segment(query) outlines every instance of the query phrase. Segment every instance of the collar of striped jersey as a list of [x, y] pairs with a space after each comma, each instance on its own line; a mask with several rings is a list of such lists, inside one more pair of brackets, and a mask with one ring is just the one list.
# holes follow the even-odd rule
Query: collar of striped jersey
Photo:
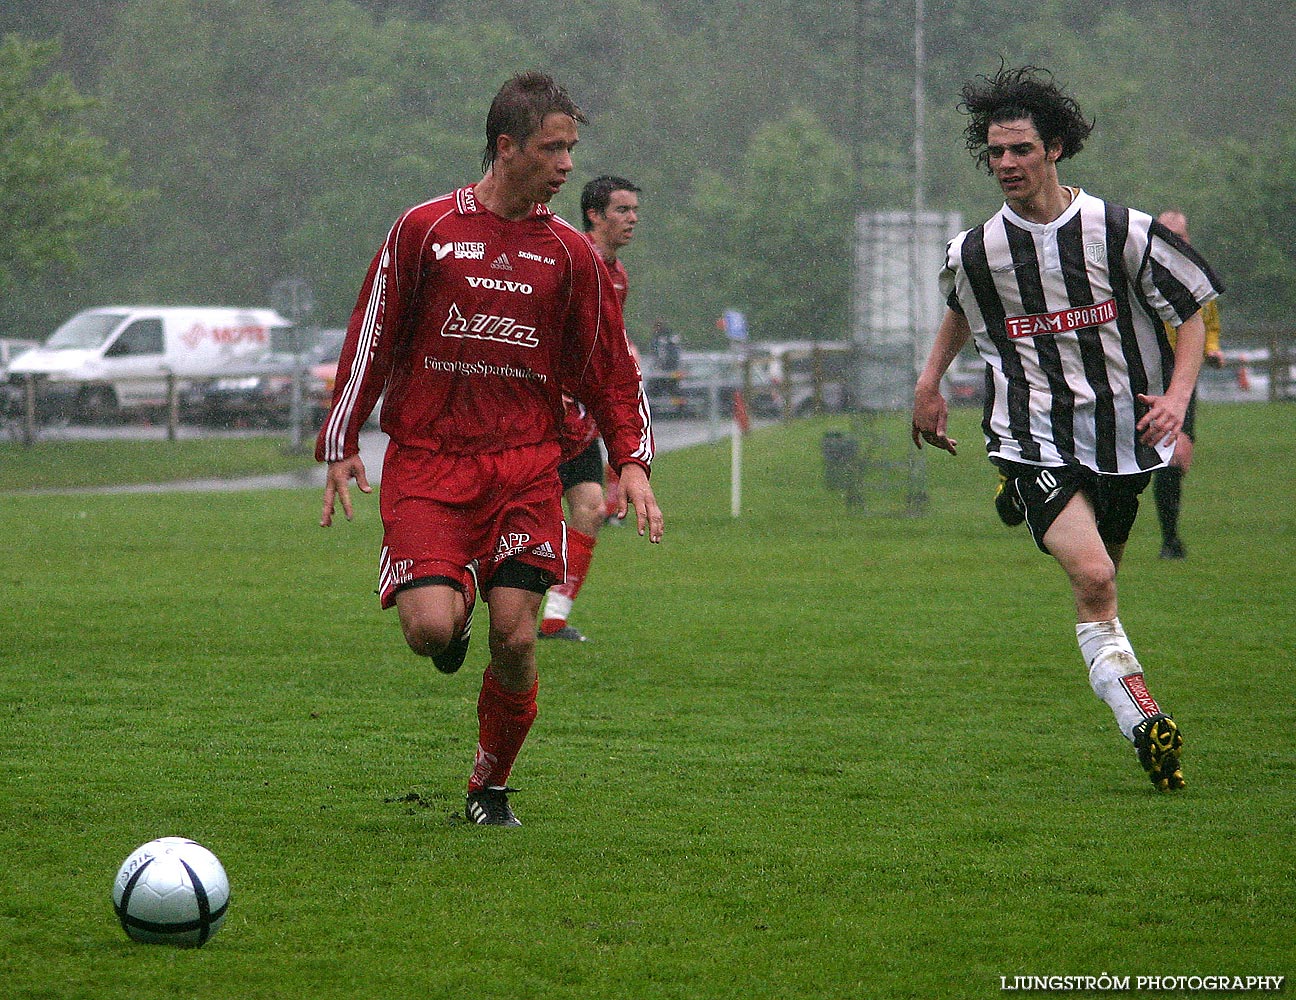
[[1071, 200], [1065, 209], [1054, 219], [1047, 223], [1037, 223], [1020, 216], [1005, 201], [1001, 210], [1002, 214], [1020, 228], [1035, 232], [1045, 232], [1059, 228], [1071, 219], [1080, 209], [1081, 203], [1085, 196], [1083, 188], [1063, 186], [1071, 195]]
[[[473, 184], [456, 190], [455, 194], [456, 208], [457, 213], [461, 215], [472, 215], [487, 211], [478, 202]], [[536, 203], [532, 205], [530, 213], [526, 218], [546, 217], [555, 214], [547, 205]]]

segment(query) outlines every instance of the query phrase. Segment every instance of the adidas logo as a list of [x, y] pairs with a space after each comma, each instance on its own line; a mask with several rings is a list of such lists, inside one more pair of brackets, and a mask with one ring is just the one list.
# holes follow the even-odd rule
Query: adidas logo
[[513, 267], [510, 262], [507, 253], [502, 253], [489, 265], [492, 269], [512, 271]]
[[556, 559], [557, 557], [550, 543], [547, 541], [532, 549], [534, 555], [546, 558]]

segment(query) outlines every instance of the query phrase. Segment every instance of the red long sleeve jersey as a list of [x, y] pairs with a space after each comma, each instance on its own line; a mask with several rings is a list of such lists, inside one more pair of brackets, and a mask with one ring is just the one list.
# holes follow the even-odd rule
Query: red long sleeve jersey
[[[581, 404], [569, 398], [566, 401], [565, 419], [560, 432], [560, 440], [563, 448], [562, 461], [567, 461], [576, 457], [599, 437], [600, 432], [592, 414]], [[602, 254], [588, 231], [584, 236], [608, 269], [611, 281], [619, 304], [623, 311], [628, 294], [628, 273], [618, 257], [609, 262]], [[638, 365], [640, 358], [626, 333], [627, 344]]]
[[398, 219], [372, 263], [353, 314], [339, 362], [332, 407], [316, 441], [316, 460], [335, 461], [359, 451], [359, 430], [382, 395], [381, 428], [399, 445], [455, 454], [481, 454], [557, 439], [564, 392], [587, 403], [603, 433], [614, 469], [632, 461], [649, 470], [654, 452], [650, 415], [638, 367], [629, 351], [619, 302], [608, 271], [584, 236], [540, 204], [524, 220], [508, 221], [479, 206], [470, 186], [409, 209]]

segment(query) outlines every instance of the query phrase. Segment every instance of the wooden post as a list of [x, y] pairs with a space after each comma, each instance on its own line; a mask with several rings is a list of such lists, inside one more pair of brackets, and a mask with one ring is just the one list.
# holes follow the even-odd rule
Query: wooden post
[[1269, 341], [1269, 384], [1268, 397], [1271, 402], [1281, 400], [1292, 399], [1293, 381], [1291, 375], [1291, 367], [1293, 360], [1291, 349], [1291, 336], [1285, 330], [1275, 327], [1271, 329]]
[[812, 351], [812, 376], [813, 380], [812, 401], [812, 411], [816, 416], [824, 412], [823, 398], [824, 400], [823, 389], [824, 376], [823, 367], [823, 356], [819, 341], [817, 339], [813, 342]]
[[166, 380], [167, 388], [167, 440], [174, 441], [178, 438], [179, 413], [179, 399], [178, 380], [173, 372], [168, 372]]
[[34, 375], [29, 373], [24, 376], [24, 406], [22, 440], [25, 447], [30, 447], [34, 444], [36, 437], [36, 388]]

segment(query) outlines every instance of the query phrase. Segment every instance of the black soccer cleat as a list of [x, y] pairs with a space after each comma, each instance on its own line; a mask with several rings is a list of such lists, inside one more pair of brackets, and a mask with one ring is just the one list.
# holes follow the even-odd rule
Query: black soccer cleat
[[1010, 481], [1004, 474], [1000, 473], [994, 496], [994, 501], [997, 514], [1005, 525], [1012, 527], [1022, 524], [1025, 519], [1025, 513], [1024, 506], [1018, 496], [1015, 489], [1010, 488]]
[[1175, 536], [1165, 542], [1160, 551], [1160, 558], [1164, 560], [1182, 560], [1187, 558], [1186, 548], [1182, 540]]
[[1025, 513], [1024, 506], [1016, 493], [1015, 489], [1008, 489], [1009, 479], [1001, 472], [994, 496], [994, 501], [997, 514], [1005, 525], [1012, 527], [1022, 524], [1025, 519]]
[[510, 787], [491, 786], [467, 794], [465, 813], [468, 822], [477, 825], [486, 825], [506, 827], [518, 827], [522, 825], [510, 808], [507, 794], [518, 790]]
[[577, 629], [570, 625], [564, 625], [563, 627], [553, 632], [546, 633], [542, 630], [538, 630], [538, 639], [556, 639], [569, 641], [583, 643], [588, 641], [587, 637]]
[[446, 674], [452, 674], [458, 671], [464, 662], [469, 648], [474, 610], [478, 592], [477, 561], [473, 560], [466, 568], [471, 578], [471, 595], [467, 595], [467, 606], [464, 624], [458, 636], [440, 653], [432, 656], [433, 663], [437, 670]]
[[1133, 741], [1140, 762], [1153, 784], [1162, 792], [1182, 789], [1186, 786], [1181, 770], [1182, 736], [1174, 720], [1169, 715], [1159, 714], [1145, 719], [1134, 728]]

